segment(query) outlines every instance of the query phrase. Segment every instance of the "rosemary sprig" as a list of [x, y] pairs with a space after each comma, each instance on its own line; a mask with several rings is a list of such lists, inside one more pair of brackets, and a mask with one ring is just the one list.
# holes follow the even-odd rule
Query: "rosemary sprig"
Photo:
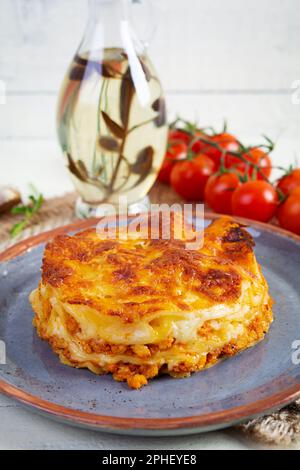
[[16, 237], [19, 234], [26, 228], [29, 223], [32, 216], [38, 212], [44, 202], [44, 198], [42, 194], [37, 192], [35, 188], [32, 186], [33, 193], [29, 195], [29, 203], [26, 205], [20, 205], [12, 208], [11, 213], [15, 215], [23, 215], [22, 220], [18, 222], [11, 228], [10, 233], [12, 237]]

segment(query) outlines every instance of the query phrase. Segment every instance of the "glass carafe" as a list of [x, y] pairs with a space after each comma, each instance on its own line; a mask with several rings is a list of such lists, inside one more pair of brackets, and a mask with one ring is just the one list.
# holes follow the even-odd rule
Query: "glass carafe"
[[69, 171], [80, 197], [77, 207], [78, 215], [88, 216], [94, 213], [94, 208], [102, 203], [119, 204], [119, 196], [126, 196], [128, 205], [136, 204], [143, 200], [156, 179], [166, 148], [167, 130], [165, 102], [161, 85], [156, 72], [146, 52], [146, 42], [133, 30], [133, 22], [140, 30], [141, 22], [135, 14], [135, 9], [143, 10], [144, 20], [149, 29], [151, 9], [150, 0], [90, 0], [88, 23], [82, 41], [66, 74], [60, 93], [57, 115], [58, 134], [60, 143], [66, 158]]

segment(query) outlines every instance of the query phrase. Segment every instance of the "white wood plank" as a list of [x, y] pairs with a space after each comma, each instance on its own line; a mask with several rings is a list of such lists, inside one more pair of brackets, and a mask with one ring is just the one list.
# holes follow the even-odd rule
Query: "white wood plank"
[[161, 450], [168, 449], [192, 450], [217, 449], [246, 449], [257, 447], [254, 443], [243, 439], [230, 431], [223, 431], [191, 436], [158, 438], [153, 438], [121, 436], [95, 432], [76, 428], [54, 422], [22, 408], [6, 408], [0, 408], [0, 449], [6, 449], [13, 450], [18, 449], [73, 450], [84, 449], [89, 450], [93, 449], [98, 450], [155, 449]]
[[13, 186], [19, 189], [24, 197], [28, 196], [29, 183], [33, 183], [43, 193], [45, 197], [60, 195], [73, 190], [72, 184], [68, 176], [64, 160], [57, 145], [56, 141], [27, 141], [0, 141], [0, 161], [2, 170], [0, 173], [0, 185], [8, 185]]
[[6, 104], [0, 106], [0, 138], [13, 139], [30, 139], [34, 138], [43, 139], [55, 139], [56, 135], [56, 106], [57, 98], [55, 94], [50, 95], [29, 95], [7, 96]]
[[[298, 0], [252, 0], [252, 2], [242, 2], [238, 0], [184, 0], [166, 0], [162, 3], [167, 7], [158, 9], [159, 28], [150, 49], [150, 54], [156, 65], [166, 90], [249, 89], [288, 90], [295, 79], [299, 78], [299, 67], [298, 46], [300, 38], [300, 12]], [[6, 80], [9, 91], [29, 90], [34, 91], [57, 91], [66, 67], [74, 53], [82, 35], [86, 18], [86, 0], [0, 0], [0, 78]], [[161, 6], [161, 0], [153, 0], [157, 5]]]
[[[87, 0], [54, 0], [50, 2], [45, 0], [1, 0], [0, 5], [0, 79], [7, 81], [8, 90], [57, 90], [63, 77], [66, 67], [73, 56], [82, 36], [85, 25]], [[40, 8], [36, 7], [39, 2]]]
[[184, 2], [178, 0], [166, 3], [170, 6], [161, 21], [161, 27], [153, 43], [152, 54], [163, 79], [163, 82], [168, 90], [213, 89], [285, 89], [290, 87], [291, 83], [299, 74], [298, 65], [299, 61], [297, 49], [300, 15], [299, 2], [295, 0], [253, 0], [249, 2], [237, 0], [188, 0]]

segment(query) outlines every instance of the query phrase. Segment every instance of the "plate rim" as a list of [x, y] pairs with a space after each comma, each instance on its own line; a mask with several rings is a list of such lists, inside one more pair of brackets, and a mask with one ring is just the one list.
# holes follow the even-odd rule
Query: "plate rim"
[[[225, 426], [231, 423], [238, 422], [283, 406], [300, 397], [300, 383], [263, 399], [226, 410], [186, 417], [166, 418], [141, 418], [117, 417], [82, 411], [56, 404], [33, 395], [16, 387], [1, 379], [0, 384], [0, 393], [53, 417], [65, 420], [71, 424], [79, 424], [102, 429], [121, 430], [155, 430], [159, 431], [201, 428], [213, 428]], [[100, 220], [93, 218], [85, 220], [80, 220], [31, 237], [20, 242], [0, 253], [0, 262], [12, 260], [29, 249], [47, 241], [57, 234], [60, 234], [91, 227]], [[300, 248], [300, 237], [277, 226], [238, 217], [232, 217], [236, 220], [250, 227], [277, 234], [297, 242]], [[204, 219], [209, 220], [214, 220], [222, 216], [219, 214], [205, 212]]]

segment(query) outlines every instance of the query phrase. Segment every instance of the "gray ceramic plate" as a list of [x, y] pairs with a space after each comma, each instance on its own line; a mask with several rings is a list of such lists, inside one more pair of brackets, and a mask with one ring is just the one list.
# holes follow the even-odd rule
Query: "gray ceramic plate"
[[[186, 379], [177, 380], [164, 376], [154, 380], [147, 386], [138, 391], [129, 390], [125, 384], [116, 382], [109, 376], [96, 376], [85, 370], [78, 370], [62, 365], [47, 343], [38, 338], [31, 324], [33, 314], [28, 301], [29, 292], [38, 284], [44, 244], [58, 230], [39, 235], [14, 246], [0, 256], [0, 339], [6, 342], [8, 364], [0, 366], [0, 391], [35, 409], [55, 418], [75, 425], [113, 432], [144, 435], [175, 435], [193, 433], [224, 427], [279, 407], [291, 401], [300, 395], [300, 368], [292, 361], [292, 343], [300, 338], [300, 245], [299, 238], [274, 227], [250, 222], [250, 231], [256, 240], [256, 254], [269, 284], [271, 293], [276, 302], [274, 308], [275, 320], [264, 341], [252, 348], [207, 370]], [[68, 232], [92, 225], [92, 221], [85, 221], [63, 228], [59, 232]]]

